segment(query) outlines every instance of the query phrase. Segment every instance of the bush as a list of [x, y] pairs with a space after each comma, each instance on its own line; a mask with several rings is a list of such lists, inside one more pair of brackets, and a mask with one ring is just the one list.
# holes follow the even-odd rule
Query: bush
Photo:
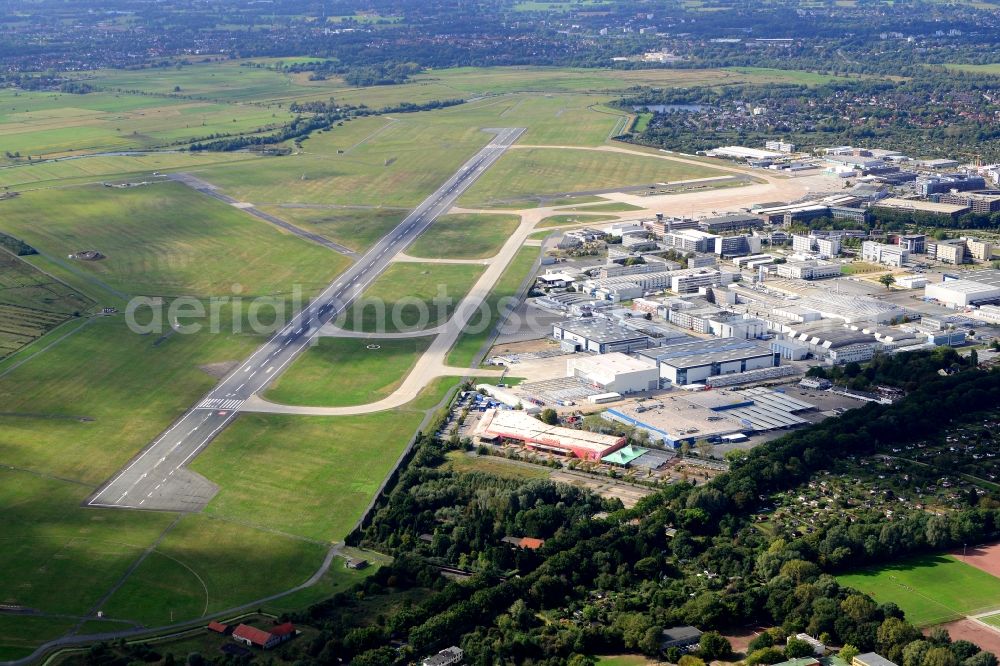
[[700, 655], [704, 660], [709, 661], [726, 658], [732, 654], [732, 648], [728, 640], [717, 632], [711, 631], [702, 634], [699, 641], [699, 648]]
[[813, 646], [803, 640], [793, 637], [789, 637], [785, 650], [786, 656], [790, 659], [801, 657], [805, 657], [814, 656]]

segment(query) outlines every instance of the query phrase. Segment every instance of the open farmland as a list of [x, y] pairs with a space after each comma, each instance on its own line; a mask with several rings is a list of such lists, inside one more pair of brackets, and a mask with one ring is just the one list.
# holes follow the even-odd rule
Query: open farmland
[[269, 129], [289, 121], [293, 116], [285, 109], [160, 97], [105, 93], [76, 94], [3, 90], [0, 94], [0, 151], [23, 156], [53, 156], [72, 153], [146, 149], [187, 143], [209, 135], [253, 133]]
[[870, 595], [879, 603], [894, 602], [905, 612], [907, 620], [918, 626], [927, 626], [946, 622], [1000, 607], [1000, 580], [988, 573], [959, 561], [950, 555], [932, 555], [918, 557], [892, 564], [863, 570], [837, 577], [840, 584], [851, 587]]
[[339, 406], [365, 404], [376, 401], [388, 395], [399, 386], [430, 343], [430, 338], [378, 339], [374, 338], [320, 338], [317, 344], [297, 359], [266, 392], [266, 398], [275, 402], [294, 405]]
[[83, 251], [96, 250], [106, 257], [98, 261], [60, 260], [72, 263], [73, 267], [127, 293], [154, 295], [231, 295], [234, 283], [246, 295], [287, 293], [292, 284], [299, 284], [307, 295], [324, 285], [347, 264], [347, 258], [279, 230], [236, 209], [177, 183], [159, 183], [147, 186], [123, 189], [92, 186], [30, 192], [1, 203], [0, 229], [49, 254], [62, 258]]

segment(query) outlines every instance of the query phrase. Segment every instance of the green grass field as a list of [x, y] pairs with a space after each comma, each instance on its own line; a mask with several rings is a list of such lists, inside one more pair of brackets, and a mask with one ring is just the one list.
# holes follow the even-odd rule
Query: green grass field
[[868, 594], [880, 603], [894, 602], [905, 612], [907, 620], [918, 626], [930, 626], [1000, 607], [1000, 579], [947, 555], [934, 555], [918, 557], [891, 565], [867, 569], [837, 577], [840, 584], [857, 589]]
[[22, 156], [54, 156], [71, 153], [145, 149], [186, 143], [209, 135], [252, 133], [286, 123], [294, 116], [286, 109], [224, 103], [98, 92], [86, 94], [16, 91], [8, 89], [0, 92], [0, 145], [5, 153], [18, 153]]
[[235, 363], [248, 356], [264, 339], [256, 335], [201, 332], [195, 335], [138, 335], [128, 330], [122, 317], [99, 319], [0, 379], [0, 402], [6, 415], [0, 416], [0, 449], [3, 463], [45, 474], [51, 474], [96, 487], [215, 384], [218, 364]]
[[195, 171], [210, 166], [238, 162], [262, 162], [270, 158], [255, 157], [247, 153], [192, 153], [164, 152], [139, 155], [95, 155], [77, 158], [46, 161], [24, 162], [10, 166], [0, 167], [0, 187], [8, 187], [18, 191], [100, 182], [106, 179], [118, 182], [128, 179], [135, 182], [155, 179], [152, 172]]
[[[207, 516], [243, 521], [307, 538], [325, 541], [342, 540], [353, 527], [423, 419], [426, 410], [436, 406], [456, 382], [456, 378], [443, 378], [430, 384], [415, 401], [401, 408], [364, 415], [337, 417], [303, 417], [245, 413], [194, 461], [193, 469], [220, 485], [221, 490], [204, 511]], [[242, 464], [232, 465], [233, 459], [239, 459]]]
[[[350, 262], [347, 258], [282, 231], [239, 210], [177, 183], [161, 183], [151, 186], [121, 189], [92, 186], [30, 192], [0, 203], [0, 230], [19, 238], [46, 253], [127, 293], [151, 295], [233, 295], [232, 285], [239, 285], [243, 296], [289, 293], [291, 285], [299, 283], [307, 296], [323, 287]], [[107, 257], [99, 261], [68, 260], [66, 256], [84, 250], [97, 250]]]
[[394, 263], [377, 279], [338, 321], [344, 329], [371, 332], [392, 332], [432, 328], [447, 321], [461, 300], [484, 271], [484, 266], [468, 264]]
[[409, 209], [399, 208], [352, 209], [346, 208], [304, 208], [281, 206], [261, 206], [260, 209], [303, 228], [335, 241], [357, 252], [364, 252], [399, 224], [407, 213]]
[[238, 163], [207, 168], [198, 174], [239, 200], [262, 204], [304, 203], [361, 206], [414, 207], [456, 171], [460, 165], [489, 141], [490, 136], [480, 130], [475, 120], [463, 119], [462, 124], [422, 121], [422, 118], [436, 114], [406, 114], [403, 120], [388, 126], [369, 124], [371, 138], [360, 144], [356, 132], [350, 131], [350, 138], [337, 138], [358, 120], [314, 136], [305, 142], [303, 153], [248, 163]]
[[490, 201], [569, 192], [576, 192], [716, 176], [722, 173], [708, 166], [703, 167], [652, 157], [594, 151], [555, 149], [515, 149], [506, 154], [462, 196], [461, 205], [469, 207], [488, 207]]
[[506, 478], [522, 479], [527, 480], [548, 478], [549, 471], [541, 467], [522, 465], [491, 456], [472, 456], [464, 451], [451, 451], [446, 456], [447, 460], [442, 466], [447, 469], [460, 473], [482, 472]]
[[615, 216], [590, 214], [575, 214], [563, 214], [555, 215], [544, 218], [536, 225], [538, 229], [552, 228], [561, 226], [578, 224], [595, 223], [609, 221], [617, 219]]
[[249, 527], [241, 521], [235, 524], [206, 515], [185, 515], [157, 546], [156, 555], [147, 558], [105, 605], [108, 617], [128, 617], [152, 625], [168, 623], [172, 619], [193, 618], [223, 610], [237, 604], [273, 594], [303, 582], [311, 576], [323, 560], [326, 551], [322, 545]]
[[341, 338], [320, 338], [318, 343], [297, 359], [266, 391], [265, 398], [281, 404], [327, 406], [361, 405], [376, 401], [390, 394], [399, 386], [430, 343], [431, 338], [375, 339]]
[[495, 255], [521, 222], [517, 216], [496, 214], [453, 214], [442, 216], [407, 249], [407, 253], [414, 257], [429, 258], [483, 259]]
[[530, 270], [539, 255], [538, 247], [525, 247], [520, 249], [499, 279], [485, 300], [492, 321], [484, 324], [479, 317], [473, 317], [469, 325], [479, 330], [463, 333], [449, 352], [446, 359], [449, 364], [456, 367], [471, 367], [476, 355], [480, 349], [495, 333], [494, 329], [498, 314], [528, 276]]
[[85, 314], [95, 303], [68, 285], [42, 272], [24, 260], [0, 249], [0, 359], [4, 358], [75, 316]]
[[[604, 105], [628, 87], [735, 83], [791, 76], [773, 71], [618, 70], [534, 68], [428, 70], [406, 85], [363, 88], [224, 61], [176, 68], [78, 73], [101, 92], [79, 95], [0, 91], [0, 151], [21, 152], [0, 164], [0, 185], [22, 193], [0, 203], [0, 230], [23, 239], [44, 253], [29, 260], [99, 305], [121, 305], [112, 290], [133, 294], [229, 295], [237, 282], [243, 295], [287, 295], [297, 282], [309, 294], [344, 268], [346, 260], [180, 185], [163, 184], [127, 189], [103, 188], [98, 183], [154, 180], [153, 172], [191, 171], [231, 194], [359, 250], [369, 246], [490, 139], [480, 127], [527, 126], [522, 144], [597, 146], [605, 143], [624, 115]], [[349, 532], [423, 418], [455, 385], [457, 377], [438, 378], [405, 408], [357, 417], [241, 416], [192, 463], [221, 489], [202, 515], [173, 514], [82, 509], [82, 500], [214, 385], [219, 375], [259, 346], [261, 336], [229, 329], [226, 309], [220, 334], [137, 335], [126, 330], [121, 316], [67, 324], [0, 362], [0, 544], [0, 600], [70, 617], [0, 616], [0, 658], [25, 656], [36, 644], [64, 633], [81, 618], [87, 631], [98, 625], [87, 616], [156, 540], [163, 539], [101, 607], [109, 617], [155, 625], [215, 612], [296, 586], [316, 571], [328, 543]], [[287, 120], [290, 101], [328, 100], [371, 107], [484, 95], [479, 101], [436, 111], [357, 119], [312, 135], [296, 155], [262, 158], [239, 153], [106, 155], [59, 161], [27, 161], [27, 156], [138, 149], [179, 144], [209, 134], [250, 132]], [[601, 187], [681, 177], [676, 164], [647, 158], [581, 152], [519, 150], [483, 183], [487, 196], [519, 200], [586, 186]], [[467, 292], [482, 266], [397, 263], [368, 292], [394, 303], [406, 295], [429, 300], [444, 283], [456, 300]], [[475, 239], [463, 242], [470, 220], [447, 219], [413, 250], [459, 256], [489, 256], [510, 228], [508, 219], [477, 217]], [[371, 381], [331, 376], [341, 399], [381, 394], [401, 376], [413, 356], [403, 351], [389, 362], [356, 369]], [[293, 611], [368, 574], [332, 570], [317, 586], [273, 605]], [[489, 298], [493, 306], [518, 288], [538, 254], [536, 247], [521, 250]], [[0, 289], [21, 302], [53, 287], [31, 272], [14, 285], [7, 270]], [[448, 361], [466, 366], [492, 332], [464, 334]], [[71, 261], [66, 255], [91, 248], [107, 256], [98, 262]], [[383, 208], [283, 208], [289, 203]], [[601, 201], [598, 197], [557, 198], [568, 205]]]

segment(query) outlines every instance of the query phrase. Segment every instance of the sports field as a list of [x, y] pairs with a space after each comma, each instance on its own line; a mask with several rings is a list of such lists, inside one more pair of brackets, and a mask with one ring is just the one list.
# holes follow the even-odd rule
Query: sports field
[[521, 222], [517, 216], [497, 214], [452, 214], [442, 216], [407, 249], [407, 253], [414, 257], [429, 258], [482, 259], [494, 256]]
[[1000, 578], [964, 563], [949, 555], [933, 555], [914, 558], [896, 564], [869, 569], [836, 577], [840, 583], [867, 593], [880, 603], [894, 602], [904, 611], [908, 620], [918, 626], [929, 626], [988, 611], [995, 608], [1000, 609]]
[[414, 263], [394, 263], [388, 268], [338, 320], [338, 324], [347, 330], [371, 332], [391, 332], [429, 329], [446, 322], [484, 270], [484, 266], [471, 264]]
[[[43, 252], [126, 293], [148, 295], [233, 295], [233, 285], [238, 285], [242, 296], [289, 293], [292, 284], [299, 284], [307, 295], [326, 285], [348, 262], [347, 258], [282, 231], [239, 210], [177, 183], [162, 182], [147, 186], [122, 189], [96, 185], [28, 192], [1, 203], [0, 230], [27, 242]], [[87, 250], [96, 250], [106, 257], [98, 261], [66, 260], [66, 256]]]
[[278, 403], [294, 405], [341, 406], [365, 404], [376, 401], [390, 394], [399, 386], [430, 343], [430, 337], [396, 339], [320, 338], [317, 344], [293, 362], [266, 392], [264, 398]]

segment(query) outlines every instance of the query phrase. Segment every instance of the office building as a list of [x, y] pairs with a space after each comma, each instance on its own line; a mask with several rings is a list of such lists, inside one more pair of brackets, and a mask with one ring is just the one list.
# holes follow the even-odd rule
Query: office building
[[913, 199], [906, 199], [891, 197], [879, 201], [871, 206], [876, 209], [881, 208], [918, 213], [946, 216], [954, 219], [970, 210], [968, 206]]
[[696, 292], [701, 288], [728, 284], [734, 282], [737, 276], [736, 274], [724, 271], [712, 269], [690, 269], [686, 271], [676, 271], [671, 278], [671, 289], [674, 293], [681, 294]]
[[897, 237], [897, 244], [901, 247], [905, 248], [910, 254], [922, 254], [926, 253], [926, 235], [922, 234], [908, 234]]
[[759, 236], [741, 235], [727, 236], [716, 237], [714, 245], [715, 254], [727, 258], [759, 253], [761, 248], [761, 240]]
[[942, 203], [951, 204], [969, 207], [970, 211], [974, 214], [979, 214], [986, 215], [995, 212], [1000, 211], [1000, 190], [978, 190], [966, 192], [950, 192], [942, 194], [938, 200]]
[[664, 243], [667, 247], [686, 252], [692, 252], [711, 253], [715, 251], [715, 243], [719, 236], [711, 234], [695, 229], [683, 229], [670, 232], [664, 233]]
[[741, 230], [746, 230], [759, 228], [763, 226], [763, 222], [758, 216], [751, 214], [732, 214], [722, 216], [702, 219], [698, 221], [698, 225], [701, 230], [710, 233], [716, 234]]
[[783, 264], [776, 265], [775, 270], [778, 276], [782, 277], [806, 280], [816, 280], [841, 276], [841, 268], [839, 264], [814, 260], [800, 261], [790, 260]]
[[900, 267], [909, 261], [909, 253], [906, 248], [901, 246], [884, 244], [871, 241], [865, 241], [862, 245], [862, 260], [894, 267]]

